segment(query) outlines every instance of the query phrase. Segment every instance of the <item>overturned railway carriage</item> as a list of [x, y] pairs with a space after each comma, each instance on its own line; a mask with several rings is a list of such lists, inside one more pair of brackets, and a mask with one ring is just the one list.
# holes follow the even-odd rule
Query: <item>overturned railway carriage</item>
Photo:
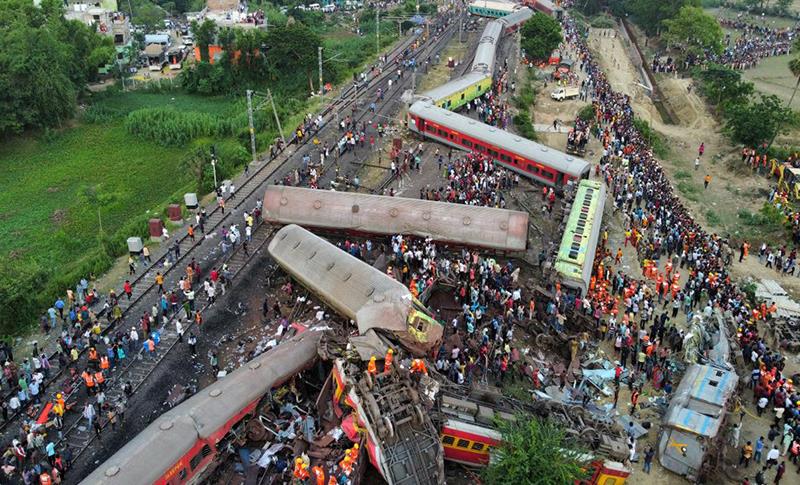
[[660, 463], [667, 469], [691, 479], [701, 480], [701, 475], [711, 476], [716, 465], [716, 458], [719, 453], [719, 441], [727, 413], [727, 404], [737, 388], [738, 376], [734, 371], [724, 366], [694, 364], [687, 369], [670, 402], [659, 437], [658, 451]]
[[159, 417], [80, 483], [84, 485], [139, 485], [143, 484], [172, 485], [202, 482], [220, 450], [225, 449], [225, 442], [255, 409], [263, 396], [295, 375], [312, 366], [318, 357], [318, 348], [323, 332], [305, 331], [251, 361]]
[[495, 0], [477, 0], [470, 3], [468, 8], [469, 13], [480, 16], [496, 18], [503, 17], [520, 9], [521, 7], [515, 3], [509, 1]]
[[493, 75], [495, 62], [495, 53], [503, 31], [503, 23], [498, 20], [494, 20], [487, 23], [478, 44], [471, 68], [472, 72], [488, 73], [489, 75]]
[[404, 285], [380, 271], [297, 225], [292, 224], [280, 229], [268, 245], [269, 253], [281, 267], [315, 295], [342, 315], [355, 322], [361, 335], [371, 331], [386, 332], [398, 339], [408, 350], [417, 355], [425, 355], [437, 347], [443, 333], [442, 327]]
[[479, 207], [415, 199], [318, 190], [295, 187], [271, 185], [265, 191], [263, 216], [265, 221], [274, 224], [296, 224], [306, 227], [357, 235], [370, 234], [391, 235], [404, 234], [451, 244], [478, 247], [500, 252], [516, 252], [526, 250], [529, 214], [523, 212], [485, 207]]
[[601, 228], [606, 196], [606, 188], [602, 182], [583, 180], [579, 185], [570, 212], [554, 266], [555, 271], [565, 286], [576, 290], [585, 295], [590, 286], [594, 261]]
[[502, 23], [504, 28], [504, 33], [511, 33], [517, 31], [522, 24], [533, 16], [534, 12], [529, 8], [522, 8], [501, 18], [498, 21]]
[[543, 185], [560, 187], [571, 181], [587, 178], [590, 170], [590, 164], [582, 159], [574, 157], [500, 129], [443, 109], [424, 101], [418, 101], [408, 109], [408, 126], [410, 130], [433, 140], [462, 149], [473, 150], [491, 157], [498, 164]]

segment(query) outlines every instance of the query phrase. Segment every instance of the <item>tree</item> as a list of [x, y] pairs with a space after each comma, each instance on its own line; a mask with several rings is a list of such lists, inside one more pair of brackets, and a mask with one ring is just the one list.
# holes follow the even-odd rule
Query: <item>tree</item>
[[518, 485], [557, 485], [570, 484], [587, 476], [581, 466], [581, 450], [577, 449], [573, 440], [567, 437], [563, 429], [551, 422], [528, 416], [519, 415], [514, 421], [503, 421], [500, 426], [504, 442], [496, 451], [496, 458], [483, 472], [485, 483], [512, 483]]
[[791, 109], [784, 105], [776, 95], [765, 95], [761, 94], [758, 102], [752, 102], [733, 106], [728, 109], [727, 116], [726, 129], [734, 139], [748, 146], [755, 146], [773, 140], [779, 134], [786, 134], [796, 122], [796, 116]]
[[[800, 85], [800, 54], [798, 54], [789, 61], [788, 66], [792, 73], [797, 79], [792, 95], [786, 106], [791, 107], [793, 100]], [[800, 41], [796, 41], [794, 47], [796, 51], [800, 45]]]
[[111, 40], [97, 34], [93, 28], [74, 21], [66, 21], [63, 16], [63, 3], [59, 0], [42, 0], [39, 9], [27, 0], [4, 0], [0, 5], [0, 60], [0, 127], [0, 135], [22, 132], [26, 129], [59, 126], [74, 113], [79, 94], [84, 90], [87, 80], [92, 79], [96, 76], [98, 66], [103, 65], [113, 59], [113, 45]]
[[683, 47], [684, 55], [690, 54], [699, 55], [706, 50], [710, 50], [718, 54], [722, 52], [724, 34], [717, 19], [707, 14], [699, 7], [683, 6], [676, 16], [663, 22], [666, 29], [661, 38], [669, 44]]
[[698, 69], [694, 74], [700, 81], [700, 88], [709, 101], [717, 106], [721, 106], [724, 112], [730, 107], [736, 105], [748, 103], [750, 97], [755, 91], [753, 83], [742, 80], [742, 76], [741, 71], [734, 70], [726, 66], [717, 64], [709, 64], [706, 69]]
[[785, 14], [789, 12], [789, 8], [792, 4], [794, 0], [777, 0], [775, 5], [778, 10], [782, 13]]
[[269, 29], [265, 39], [266, 59], [272, 79], [277, 79], [279, 75], [285, 79], [293, 72], [303, 72], [310, 82], [312, 78], [312, 73], [317, 65], [318, 48], [322, 42], [319, 36], [301, 23], [293, 23], [293, 24]]
[[522, 26], [521, 33], [522, 38], [521, 42], [521, 46], [524, 50], [528, 58], [536, 60], [547, 59], [553, 50], [557, 48], [562, 41], [562, 35], [560, 23], [555, 19], [542, 13], [537, 13]]
[[689, 6], [700, 7], [700, 0], [661, 0], [657, 1], [649, 0], [631, 0], [629, 8], [634, 16], [638, 25], [649, 35], [656, 34], [660, 30], [663, 21], [675, 17], [681, 8], [685, 6]]
[[215, 42], [217, 32], [216, 25], [211, 19], [207, 19], [201, 23], [192, 20], [191, 27], [191, 31], [194, 37], [194, 40], [199, 49], [200, 53], [201, 62], [209, 62], [210, 58], [209, 51], [209, 46]]

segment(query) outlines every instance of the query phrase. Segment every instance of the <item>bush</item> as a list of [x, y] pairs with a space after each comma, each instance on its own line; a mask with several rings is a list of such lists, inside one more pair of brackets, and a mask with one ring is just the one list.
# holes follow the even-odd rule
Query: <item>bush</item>
[[585, 122], [590, 122], [594, 120], [596, 113], [594, 105], [589, 104], [583, 107], [578, 111], [577, 117]]
[[594, 17], [590, 21], [590, 26], [594, 28], [599, 28], [608, 29], [616, 27], [616, 23], [614, 19], [608, 16], [604, 15], [599, 15]]
[[538, 138], [533, 125], [530, 114], [528, 110], [520, 110], [519, 113], [514, 116], [513, 121], [518, 132], [524, 137], [535, 142]]
[[128, 132], [139, 137], [153, 141], [160, 145], [165, 146], [183, 145], [195, 138], [206, 136], [224, 137], [234, 134], [234, 124], [231, 119], [221, 119], [205, 113], [183, 112], [168, 108], [144, 108], [129, 113], [125, 121], [125, 127]]
[[634, 118], [634, 125], [645, 140], [648, 140], [656, 156], [663, 159], [669, 155], [669, 149], [663, 137], [654, 130], [652, 128], [647, 121], [640, 118]]

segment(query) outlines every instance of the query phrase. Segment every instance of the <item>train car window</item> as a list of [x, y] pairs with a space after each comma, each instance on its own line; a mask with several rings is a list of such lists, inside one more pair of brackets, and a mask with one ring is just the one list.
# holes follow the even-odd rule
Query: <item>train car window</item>
[[190, 468], [193, 472], [195, 470], [202, 460], [202, 459], [211, 454], [211, 449], [207, 443], [190, 461]]
[[501, 153], [500, 156], [501, 160], [505, 161], [506, 162], [511, 162], [511, 158], [507, 155]]
[[469, 441], [465, 439], [459, 439], [456, 446], [462, 448], [469, 448]]
[[485, 153], [486, 151], [486, 147], [483, 147], [485, 146], [479, 144], [475, 144], [475, 148], [478, 152]]
[[462, 138], [462, 144], [467, 147], [471, 148], [473, 146], [472, 142], [464, 138]]
[[190, 460], [190, 468], [193, 472], [197, 467], [202, 459], [202, 454], [203, 453], [199, 452]]
[[542, 171], [542, 173], [543, 177], [549, 179], [549, 180], [553, 180], [554, 178], [554, 176], [552, 172], [546, 171]]
[[435, 134], [436, 129], [433, 125], [427, 125], [427, 130], [430, 132], [434, 132]]
[[556, 177], [556, 184], [562, 184], [564, 178], [564, 174], [559, 172]]
[[535, 166], [531, 164], [528, 164], [528, 171], [534, 174], [539, 174], [540, 172], [540, 170], [538, 166]]
[[443, 130], [439, 129], [440, 130], [437, 130], [439, 136], [446, 137], [447, 137], [447, 133]]
[[498, 158], [499, 154], [497, 151], [489, 149], [489, 154], [494, 158]]
[[454, 443], [455, 439], [454, 437], [448, 435], [444, 435], [442, 439], [442, 443], [445, 445], [451, 445]]
[[463, 100], [465, 99], [465, 93], [462, 92], [461, 95], [460, 99]]
[[484, 448], [484, 444], [479, 442], [474, 442], [472, 446], [472, 450], [478, 451], [482, 451]]
[[186, 468], [182, 468], [178, 475], [178, 476], [181, 482], [185, 481], [187, 476], [187, 473]]
[[456, 140], [456, 138], [454, 134], [452, 133], [451, 132], [449, 136], [451, 140]]

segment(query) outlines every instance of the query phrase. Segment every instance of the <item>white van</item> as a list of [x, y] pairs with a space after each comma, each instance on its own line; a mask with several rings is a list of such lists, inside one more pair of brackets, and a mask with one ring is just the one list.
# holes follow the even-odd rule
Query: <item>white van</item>
[[322, 7], [322, 12], [327, 13], [332, 13], [334, 12], [336, 8], [335, 4], [329, 4]]
[[309, 10], [314, 11], [320, 11], [321, 9], [321, 8], [320, 4], [316, 3], [312, 4], [311, 3], [308, 7]]

